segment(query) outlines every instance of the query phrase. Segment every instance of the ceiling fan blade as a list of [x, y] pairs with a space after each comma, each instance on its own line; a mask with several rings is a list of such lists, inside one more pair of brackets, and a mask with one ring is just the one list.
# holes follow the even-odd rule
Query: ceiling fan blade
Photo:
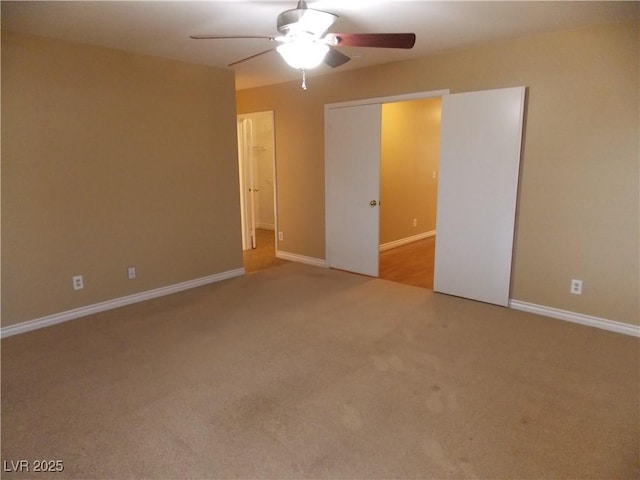
[[415, 33], [352, 33], [348, 34], [338, 33], [329, 33], [324, 38], [332, 45], [337, 46], [360, 47], [371, 47], [394, 48], [410, 49], [414, 46], [416, 38]]
[[338, 67], [350, 61], [350, 57], [346, 55], [334, 48], [330, 47], [330, 48], [325, 57], [323, 61], [325, 64], [333, 68]]
[[275, 48], [271, 48], [271, 49], [266, 50], [248, 57], [242, 59], [229, 64], [228, 66], [230, 67], [238, 64], [252, 59], [275, 50]]
[[241, 36], [207, 35], [190, 35], [190, 38], [199, 40], [204, 39], [267, 39], [272, 41], [276, 38], [272, 36]]

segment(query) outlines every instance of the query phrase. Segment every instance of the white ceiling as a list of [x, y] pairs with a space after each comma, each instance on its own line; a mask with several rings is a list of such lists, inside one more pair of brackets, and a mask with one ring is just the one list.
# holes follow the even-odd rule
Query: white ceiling
[[[296, 7], [297, 0], [278, 1], [262, 0], [194, 1], [39, 1], [1, 1], [2, 29], [10, 30], [97, 45], [225, 68], [230, 63], [273, 47], [269, 40], [251, 39], [217, 40], [192, 40], [189, 34], [244, 35], [276, 35], [276, 16], [282, 11]], [[411, 50], [372, 48], [341, 48], [343, 52], [353, 57], [351, 61], [335, 70], [322, 65], [308, 75], [318, 75], [423, 56], [476, 43], [522, 36], [543, 32], [635, 18], [640, 17], [640, 1], [603, 1], [489, 2], [479, 1], [307, 0], [308, 7], [332, 12], [340, 17], [329, 31], [342, 33], [415, 32], [417, 37], [416, 46]], [[299, 79], [299, 73], [286, 65], [275, 51], [232, 67], [236, 74], [236, 88], [241, 89]]]

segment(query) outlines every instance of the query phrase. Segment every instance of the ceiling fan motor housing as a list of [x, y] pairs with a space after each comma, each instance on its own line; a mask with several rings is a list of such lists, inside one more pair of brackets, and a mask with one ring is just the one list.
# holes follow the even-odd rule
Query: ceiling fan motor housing
[[299, 1], [296, 9], [292, 9], [285, 11], [278, 15], [277, 20], [277, 30], [284, 35], [294, 35], [302, 33], [307, 33], [319, 38], [337, 20], [338, 16], [328, 12], [307, 8], [306, 1]]

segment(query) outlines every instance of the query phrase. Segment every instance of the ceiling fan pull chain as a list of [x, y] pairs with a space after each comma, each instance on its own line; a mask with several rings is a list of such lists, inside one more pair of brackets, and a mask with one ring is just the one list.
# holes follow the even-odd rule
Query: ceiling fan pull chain
[[306, 91], [307, 90], [306, 81], [306, 72], [303, 68], [302, 71], [302, 86], [301, 84], [302, 89]]

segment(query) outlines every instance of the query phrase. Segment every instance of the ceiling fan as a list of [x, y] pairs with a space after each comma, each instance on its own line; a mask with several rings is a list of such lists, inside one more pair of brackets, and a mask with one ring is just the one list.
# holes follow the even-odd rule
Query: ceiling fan
[[194, 39], [266, 39], [279, 45], [229, 64], [229, 67], [252, 59], [275, 50], [279, 53], [289, 65], [302, 71], [303, 77], [302, 88], [306, 90], [306, 70], [314, 68], [323, 63], [333, 68], [338, 67], [350, 61], [350, 57], [335, 48], [343, 46], [350, 47], [372, 47], [410, 49], [414, 46], [416, 38], [415, 33], [329, 33], [328, 30], [337, 19], [337, 15], [331, 13], [309, 8], [304, 0], [299, 0], [295, 9], [286, 10], [277, 16], [277, 29], [280, 36], [226, 35], [189, 35]]

